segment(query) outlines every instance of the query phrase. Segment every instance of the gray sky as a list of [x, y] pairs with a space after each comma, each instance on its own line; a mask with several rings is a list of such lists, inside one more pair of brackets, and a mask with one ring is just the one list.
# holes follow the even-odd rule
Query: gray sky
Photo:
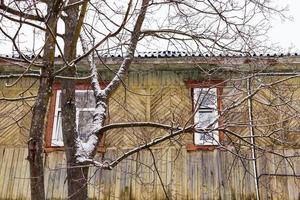
[[283, 21], [282, 20], [278, 18], [274, 19], [271, 19], [272, 28], [269, 33], [270, 38], [272, 42], [276, 43], [281, 47], [283, 48], [285, 52], [300, 52], [300, 14], [299, 10], [300, 6], [300, 0], [276, 0], [278, 4], [283, 5], [284, 5], [288, 4], [289, 8], [288, 16], [292, 17], [291, 21], [287, 20]]
[[[273, 0], [275, 5], [282, 6], [288, 5], [289, 11], [285, 13], [287, 17], [291, 18], [291, 20], [283, 20], [277, 17], [270, 19], [272, 27], [269, 32], [269, 36], [272, 44], [274, 43], [282, 48], [282, 53], [288, 53], [286, 52], [296, 53], [294, 52], [300, 53], [300, 14], [299, 10], [300, 6], [300, 0]], [[3, 43], [2, 42], [0, 50], [0, 54], [7, 54], [11, 55], [12, 50], [11, 43], [7, 44]], [[26, 37], [26, 43], [32, 44], [33, 38], [31, 37]]]

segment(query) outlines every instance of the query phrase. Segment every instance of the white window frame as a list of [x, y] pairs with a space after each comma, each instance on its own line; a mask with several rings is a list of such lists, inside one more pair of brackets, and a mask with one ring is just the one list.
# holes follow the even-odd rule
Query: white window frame
[[[59, 108], [59, 102], [61, 94], [61, 90], [57, 90], [56, 93], [56, 98], [54, 118], [54, 122], [52, 132], [51, 142], [51, 146], [55, 146], [57, 147], [64, 146], [62, 132], [60, 133], [62, 134], [57, 133], [56, 128], [57, 130], [58, 114], [60, 111], [61, 113], [61, 108]], [[95, 110], [94, 106], [93, 108], [76, 108], [76, 121], [77, 129], [78, 131], [79, 118], [79, 114], [80, 112], [89, 111], [95, 111]], [[80, 90], [75, 90], [75, 93], [86, 92], [93, 92], [93, 90], [82, 90], [78, 89]]]
[[[201, 145], [205, 146], [210, 145], [218, 145], [219, 143], [219, 131], [215, 129], [217, 129], [219, 125], [218, 118], [218, 89], [214, 87], [210, 88], [206, 87], [196, 87], [198, 88], [193, 88], [193, 100], [194, 118], [195, 128], [200, 128], [207, 129], [207, 132], [202, 133], [200, 132], [195, 132], [194, 135], [194, 144], [197, 145]], [[214, 100], [215, 104], [211, 106], [206, 108], [201, 107], [201, 98], [199, 97], [201, 94], [205, 97], [208, 93], [209, 92], [215, 93], [214, 94], [215, 98]], [[215, 123], [212, 123], [210, 127], [206, 127], [210, 125], [205, 126], [204, 128], [200, 122], [200, 115], [205, 115], [205, 113], [212, 115], [213, 115], [214, 119], [212, 121]], [[209, 140], [204, 140], [200, 138], [204, 136], [205, 137], [212, 138]]]

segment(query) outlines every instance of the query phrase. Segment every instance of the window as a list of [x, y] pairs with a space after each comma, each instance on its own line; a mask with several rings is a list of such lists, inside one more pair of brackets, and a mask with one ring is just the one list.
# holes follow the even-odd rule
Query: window
[[[45, 151], [49, 152], [57, 150], [63, 150], [63, 143], [61, 115], [61, 90], [60, 83], [55, 83], [53, 86], [53, 90], [51, 99], [49, 107], [47, 123], [45, 139]], [[76, 116], [77, 128], [79, 136], [84, 142], [88, 139], [88, 134], [91, 129], [93, 118], [93, 113], [95, 109], [95, 99], [89, 83], [80, 83], [82, 82], [76, 84], [75, 102], [76, 106]], [[101, 138], [98, 151], [105, 152], [104, 143], [104, 138]]]
[[225, 83], [224, 81], [220, 80], [209, 80], [205, 81], [201, 80], [186, 80], [185, 82], [186, 86], [191, 90], [192, 99], [191, 97], [192, 106], [192, 110], [194, 114], [194, 118], [195, 130], [192, 141], [186, 145], [187, 151], [206, 150], [214, 150], [220, 143], [224, 138], [224, 133], [216, 129], [223, 127], [223, 121], [222, 116], [219, 116], [220, 112], [222, 108], [222, 101], [221, 97]]
[[[76, 118], [77, 128], [79, 136], [82, 141], [86, 142], [88, 136], [87, 134], [91, 128], [93, 117], [93, 113], [95, 109], [95, 101], [94, 97], [93, 92], [92, 90], [76, 90], [75, 96], [76, 112]], [[62, 126], [61, 111], [61, 90], [57, 90], [56, 93], [56, 104], [54, 116], [54, 122], [53, 126], [51, 142], [51, 146], [63, 146]]]
[[194, 134], [194, 145], [217, 145], [219, 142], [219, 131], [214, 129], [218, 128], [218, 99], [217, 88], [193, 88], [193, 100], [194, 112], [195, 112], [194, 116], [194, 120], [196, 132]]

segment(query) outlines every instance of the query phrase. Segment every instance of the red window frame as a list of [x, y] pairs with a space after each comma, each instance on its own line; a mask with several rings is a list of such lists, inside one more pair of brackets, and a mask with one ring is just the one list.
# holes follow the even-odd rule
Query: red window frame
[[[193, 102], [194, 96], [193, 89], [196, 88], [216, 88], [217, 90], [217, 105], [218, 113], [219, 115], [223, 107], [222, 103], [222, 99], [223, 89], [226, 83], [222, 80], [187, 80], [189, 81], [185, 81], [186, 86], [190, 89], [191, 93], [192, 108], [191, 109], [192, 113], [194, 113], [194, 100]], [[194, 144], [194, 135], [196, 134], [193, 134], [193, 143], [191, 144], [187, 144], [186, 147], [187, 151], [206, 150], [212, 150], [216, 149], [219, 145], [198, 145]], [[225, 136], [224, 132], [219, 130], [219, 142], [223, 141]], [[218, 127], [221, 128], [223, 127], [224, 121], [222, 117], [219, 117], [218, 122]]]
[[[61, 90], [61, 84], [58, 82], [54, 84], [52, 88], [52, 93], [50, 101], [49, 110], [48, 110], [46, 127], [45, 140], [45, 150], [46, 152], [59, 151], [64, 151], [64, 147], [62, 146], [51, 146], [51, 143], [53, 131], [54, 122], [55, 114], [56, 101], [57, 91], [60, 90]], [[77, 84], [76, 82], [75, 89], [78, 90], [92, 90], [90, 83], [86, 82], [78, 82]], [[98, 152], [105, 152], [105, 147], [104, 143], [105, 138], [105, 134], [101, 137], [100, 143], [98, 148]], [[105, 85], [104, 83], [100, 85]]]

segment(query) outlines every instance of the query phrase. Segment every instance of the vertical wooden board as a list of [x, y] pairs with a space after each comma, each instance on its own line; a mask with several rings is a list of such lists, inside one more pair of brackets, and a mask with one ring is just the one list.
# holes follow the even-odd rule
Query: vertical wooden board
[[[171, 149], [172, 172], [172, 183], [171, 187], [172, 191], [172, 197], [173, 199], [177, 199], [182, 198], [182, 194], [180, 190], [183, 186], [183, 181], [184, 183], [183, 177], [182, 179], [184, 173], [183, 169], [182, 154], [183, 149], [177, 149], [176, 147]], [[180, 163], [181, 168], [180, 172], [179, 174], [178, 165]]]
[[234, 164], [234, 156], [231, 154], [227, 152], [224, 160], [224, 163], [226, 163], [224, 171], [226, 174], [226, 179], [227, 187], [226, 192], [227, 190], [227, 194], [226, 196], [231, 199], [236, 198], [233, 190], [234, 182], [234, 177], [233, 173], [234, 173], [232, 168]]
[[[262, 199], [266, 199], [270, 198], [269, 193], [269, 188], [270, 184], [269, 177], [265, 176], [261, 176], [259, 180], [259, 184], [260, 196]], [[259, 170], [258, 170], [260, 174], [264, 174], [268, 172], [267, 166], [270, 165], [268, 160], [264, 154], [258, 161], [258, 166]]]
[[22, 163], [24, 158], [24, 154], [25, 152], [22, 148], [18, 148], [18, 156], [16, 164], [16, 168], [15, 177], [14, 176], [15, 180], [13, 185], [12, 194], [12, 199], [16, 199], [19, 193], [19, 187], [21, 179], [21, 171]]
[[[169, 182], [168, 177], [168, 149], [162, 149], [161, 152], [162, 152], [161, 159], [161, 169], [160, 174], [163, 182], [163, 186], [160, 183], [159, 188], [160, 186], [162, 191], [163, 189], [162, 187], [164, 187], [167, 192], [168, 190], [167, 186], [168, 184], [168, 180]], [[163, 191], [159, 197], [162, 198], [166, 198], [164, 193]]]
[[132, 160], [127, 164], [129, 164], [130, 176], [128, 177], [129, 185], [129, 190], [130, 188], [129, 195], [129, 199], [131, 199], [136, 196], [136, 183], [135, 179], [136, 173], [136, 169], [135, 165], [136, 155], [133, 155], [128, 159]]
[[[95, 185], [96, 183], [94, 190], [94, 196], [99, 199], [101, 199], [103, 195], [104, 189], [104, 185], [102, 184], [102, 180], [104, 171], [108, 171], [107, 170], [103, 170], [98, 168], [95, 175], [96, 176], [95, 179]], [[102, 158], [98, 159], [101, 160], [101, 159]]]
[[[6, 160], [5, 156], [6, 155], [5, 153], [5, 149], [6, 151], [5, 147], [0, 147], [0, 187], [1, 188], [2, 188], [2, 187], [4, 183], [4, 172], [5, 174], [4, 170], [6, 165], [5, 158]], [[2, 192], [0, 188], [0, 199], [1, 198], [5, 198], [3, 196], [3, 193]]]
[[[288, 190], [287, 185], [288, 187], [287, 181], [287, 177], [282, 177], [278, 176], [274, 179], [276, 179], [276, 190], [273, 190], [277, 192], [275, 192], [276, 198], [281, 199], [289, 199], [288, 196]], [[274, 154], [274, 159], [277, 166], [275, 166], [277, 169], [277, 173], [280, 174], [286, 174], [286, 167], [287, 167], [284, 159], [275, 155]], [[280, 152], [282, 155], [286, 155], [285, 154], [284, 150], [279, 150], [279, 154]]]
[[4, 184], [2, 186], [2, 192], [4, 199], [6, 198], [8, 197], [6, 196], [11, 194], [7, 194], [7, 189], [9, 184], [10, 178], [10, 174], [11, 174], [13, 170], [11, 164], [12, 166], [12, 162], [14, 153], [14, 149], [12, 148], [7, 148], [5, 153], [7, 154], [6, 158], [5, 163], [6, 161], [5, 171], [3, 175], [4, 177], [3, 176], [4, 180], [3, 182]]
[[[210, 179], [209, 181], [210, 176], [210, 172], [211, 160], [209, 160], [207, 155], [208, 153], [209, 152], [203, 151], [201, 153], [201, 157], [199, 161], [201, 162], [202, 168], [201, 170], [197, 168], [197, 172], [199, 173], [199, 177], [197, 178], [198, 184], [199, 182], [198, 188], [202, 188], [201, 189], [197, 197], [198, 199], [202, 198], [203, 199], [209, 199], [209, 187]], [[200, 180], [201, 182], [198, 181]]]
[[144, 157], [143, 161], [144, 165], [144, 174], [141, 174], [142, 178], [142, 179], [144, 183], [142, 186], [143, 189], [144, 187], [144, 190], [142, 194], [142, 198], [146, 199], [148, 195], [151, 191], [151, 186], [149, 186], [150, 178], [151, 168], [150, 170], [149, 164], [152, 160], [152, 159], [149, 154], [151, 154], [147, 151], [143, 151]]
[[193, 196], [194, 199], [198, 199], [202, 198], [204, 189], [204, 185], [202, 185], [203, 180], [202, 180], [204, 172], [203, 174], [203, 172], [205, 169], [205, 164], [203, 161], [203, 152], [193, 152], [192, 158], [193, 158], [191, 163], [193, 172], [192, 174]]
[[124, 184], [125, 188], [124, 186], [125, 199], [130, 199], [130, 179], [131, 175], [130, 170], [130, 162], [131, 162], [129, 158], [127, 160], [126, 158], [125, 169], [124, 179]]
[[115, 188], [114, 195], [114, 199], [116, 199], [116, 200], [120, 198], [120, 192], [121, 186], [120, 188], [121, 180], [120, 182], [121, 178], [121, 168], [123, 164], [123, 162], [120, 162], [116, 168], [115, 174], [116, 172], [115, 181], [114, 179], [115, 183], [115, 187], [114, 190]]
[[192, 167], [191, 162], [192, 156], [191, 158], [191, 153], [187, 153], [187, 157], [186, 155], [187, 161], [187, 188], [186, 186], [187, 192], [186, 190], [187, 196], [186, 194], [187, 199], [191, 199], [193, 198], [192, 193], [193, 195], [192, 180], [192, 169], [193, 165]]
[[174, 187], [173, 188], [174, 184], [173, 178], [172, 176], [174, 168], [173, 167], [173, 163], [174, 161], [172, 159], [172, 149], [173, 149], [171, 146], [169, 149], [168, 147], [167, 158], [167, 172], [166, 170], [167, 176], [167, 192], [170, 198], [172, 198], [172, 191]]
[[169, 173], [170, 179], [170, 183], [168, 189], [169, 187], [169, 194], [172, 199], [175, 199], [176, 195], [177, 188], [176, 187], [176, 177], [174, 173], [175, 173], [175, 161], [176, 163], [175, 156], [175, 151], [174, 146], [172, 146], [169, 148], [169, 152], [168, 161], [170, 166], [169, 168], [171, 169]]
[[221, 188], [219, 186], [219, 178], [220, 180], [219, 173], [219, 164], [220, 166], [219, 157], [219, 150], [215, 150], [213, 153], [213, 162], [214, 162], [212, 167], [213, 173], [213, 195], [214, 199], [219, 199], [220, 197], [220, 192]]
[[[88, 187], [89, 193], [88, 191], [89, 198], [94, 199], [100, 198], [99, 197], [99, 191], [100, 187], [99, 172], [100, 171], [99, 168], [95, 167], [90, 167], [89, 172], [89, 177], [91, 177], [91, 181], [89, 182], [91, 182], [88, 186]], [[97, 154], [95, 160], [99, 160], [98, 156]]]
[[160, 151], [156, 149], [157, 150], [153, 150], [153, 152], [155, 156], [155, 160], [158, 170], [158, 172], [155, 171], [155, 179], [154, 183], [156, 187], [155, 188], [154, 195], [156, 199], [159, 199], [161, 196], [163, 192], [163, 190], [160, 179], [159, 180], [159, 175], [161, 176], [163, 163], [162, 158], [162, 153], [163, 155], [162, 151]]
[[193, 153], [191, 153], [187, 156], [189, 157], [188, 163], [189, 161], [188, 166], [188, 178], [189, 176], [188, 181], [188, 199], [195, 199], [196, 197], [195, 185], [193, 184], [197, 183], [194, 181], [196, 180], [195, 176], [195, 172], [194, 159], [195, 157]]
[[55, 170], [52, 170], [55, 168], [57, 160], [57, 152], [52, 152], [51, 155], [50, 153], [48, 158], [49, 163], [48, 167], [49, 173], [48, 180], [44, 180], [49, 182], [47, 184], [46, 195], [46, 199], [52, 199], [53, 192], [55, 185], [54, 186], [56, 173]]
[[137, 160], [135, 164], [136, 173], [134, 177], [135, 177], [135, 181], [134, 179], [135, 185], [135, 196], [133, 196], [137, 199], [141, 199], [141, 193], [142, 189], [140, 181], [140, 175], [143, 171], [142, 172], [143, 168], [142, 170], [141, 160], [143, 155], [142, 156], [142, 152], [140, 152], [136, 154], [136, 160]]
[[95, 167], [89, 167], [88, 177], [87, 184], [88, 190], [87, 188], [88, 192], [88, 198], [92, 199], [96, 197], [94, 195], [95, 187], [95, 183], [96, 185], [95, 180], [96, 171]]
[[[300, 194], [300, 182], [299, 178], [294, 178], [294, 182], [295, 186], [296, 187], [294, 191], [295, 191], [294, 195], [295, 197], [296, 198], [294, 199], [299, 198]], [[294, 163], [295, 168], [295, 172], [298, 176], [300, 173], [300, 158], [298, 157], [296, 157]], [[300, 155], [300, 149], [295, 149], [294, 155]]]
[[124, 176], [125, 180], [124, 181], [124, 187], [125, 185], [124, 189], [125, 197], [126, 200], [130, 200], [130, 189], [131, 191], [130, 185], [131, 187], [130, 183], [130, 179], [132, 175], [131, 176], [130, 169], [130, 165], [131, 161], [128, 157], [128, 159], [126, 159], [125, 170], [126, 170]]
[[50, 174], [49, 165], [49, 161], [51, 154], [51, 153], [49, 154], [45, 153], [44, 164], [44, 177], [45, 191], [46, 198], [47, 196], [48, 186], [49, 182], [49, 180], [48, 182]]
[[107, 171], [101, 170], [99, 171], [100, 187], [98, 195], [98, 198], [101, 200], [109, 199], [106, 197], [109, 196], [107, 190], [107, 188], [106, 184], [109, 185], [108, 187], [110, 187], [109, 183], [109, 178], [108, 174], [112, 171], [105, 170]]
[[125, 191], [126, 184], [125, 186], [126, 178], [126, 171], [125, 173], [126, 168], [126, 164], [127, 160], [126, 159], [124, 160], [119, 164], [121, 164], [120, 167], [119, 182], [119, 194], [118, 199], [126, 199], [126, 195], [124, 189]]
[[104, 185], [105, 174], [109, 173], [108, 172], [108, 170], [105, 171], [101, 169], [99, 169], [97, 173], [98, 181], [98, 186], [96, 191], [95, 189], [96, 196], [97, 194], [97, 199], [104, 200], [105, 198], [105, 183]]
[[64, 152], [57, 152], [57, 161], [55, 167], [56, 174], [54, 184], [52, 198], [54, 198], [61, 199], [63, 196], [64, 180], [65, 176], [64, 178], [65, 173], [63, 173], [66, 168], [66, 164], [64, 161]]
[[[28, 178], [26, 180], [25, 188], [26, 194], [26, 198], [30, 199], [31, 197], [30, 182], [30, 180], [32, 179]], [[26, 169], [26, 175], [24, 176], [29, 177], [30, 177], [30, 171], [29, 162], [27, 162], [26, 165], [27, 166]]]
[[[103, 189], [100, 193], [100, 199], [104, 199], [105, 200], [109, 199], [110, 191], [109, 191], [112, 186], [111, 187], [111, 183], [110, 179], [114, 170], [114, 169], [110, 171], [101, 171], [101, 178], [100, 176], [101, 182], [102, 187], [103, 185]], [[110, 158], [110, 151], [112, 150], [107, 150], [105, 154], [105, 156], [106, 158]]]
[[245, 192], [247, 186], [247, 188], [249, 187], [244, 183], [246, 183], [245, 180], [247, 174], [246, 173], [245, 167], [244, 166], [245, 160], [243, 158], [239, 158], [238, 167], [237, 169], [239, 173], [239, 188], [237, 190], [238, 196], [240, 199], [244, 199], [247, 195], [247, 192]]
[[18, 170], [19, 162], [18, 164], [20, 153], [21, 155], [20, 148], [15, 148], [14, 151], [14, 155], [11, 167], [12, 168], [11, 170], [10, 179], [7, 191], [7, 194], [11, 194], [8, 196], [12, 199], [15, 199], [16, 193], [18, 192], [16, 188], [17, 188], [18, 183], [18, 179], [17, 174], [18, 174]]
[[60, 198], [60, 195], [62, 192], [63, 187], [60, 187], [59, 182], [61, 171], [62, 157], [61, 152], [57, 152], [55, 155], [56, 159], [56, 163], [55, 161], [54, 165], [53, 169], [52, 169], [54, 173], [53, 174], [53, 182], [52, 193], [51, 197], [52, 199], [56, 199]]
[[147, 87], [152, 87], [154, 82], [155, 82], [154, 79], [153, 72], [148, 72], [149, 80], [149, 86]]
[[147, 167], [147, 158], [146, 151], [142, 151], [141, 154], [141, 167], [140, 180], [141, 188], [140, 199], [145, 199], [146, 194], [148, 194], [148, 187], [144, 184], [148, 182], [148, 177], [149, 169]]
[[0, 172], [1, 174], [1, 170], [4, 162], [3, 163], [3, 158], [5, 151], [5, 147], [0, 146]]
[[[61, 193], [62, 199], [66, 199], [68, 195], [68, 191], [67, 178], [67, 169], [65, 168], [64, 167], [61, 171], [60, 181], [60, 185], [62, 188], [62, 195]], [[63, 160], [62, 164], [63, 162], [66, 167], [67, 164], [65, 163], [67, 163], [64, 151], [63, 153]]]
[[114, 199], [115, 196], [116, 184], [117, 173], [118, 169], [117, 168], [119, 167], [115, 167], [111, 172], [110, 177], [109, 175], [110, 184], [108, 185], [109, 187], [109, 199]]
[[254, 172], [253, 167], [253, 162], [251, 161], [247, 161], [246, 159], [246, 167], [248, 171], [246, 175], [246, 176], [243, 189], [243, 193], [245, 193], [247, 198], [254, 198], [256, 197], [255, 180]]
[[[267, 197], [270, 197], [272, 199], [277, 199], [277, 195], [272, 191], [276, 191], [277, 193], [277, 189], [276, 178], [275, 178], [271, 176], [266, 176], [267, 179], [266, 180], [268, 181], [269, 185], [267, 185]], [[277, 165], [275, 159], [273, 155], [268, 154], [269, 159], [267, 163], [266, 164], [266, 173], [276, 173], [276, 168], [275, 166]], [[279, 192], [279, 187], [278, 190]]]
[[234, 164], [234, 160], [235, 156], [230, 153], [227, 152], [226, 155], [224, 162], [226, 162], [226, 168], [224, 169], [226, 174], [227, 191], [228, 198], [236, 198], [235, 195], [233, 188], [234, 182], [233, 184], [234, 179], [233, 168], [232, 170]]
[[241, 170], [240, 159], [237, 155], [235, 158], [236, 160], [236, 164], [234, 168], [234, 171], [235, 183], [233, 187], [235, 191], [236, 198], [240, 199], [241, 197], [241, 192], [243, 185], [241, 184], [243, 184], [242, 180], [244, 176], [244, 175]]
[[[287, 177], [287, 189], [288, 194], [287, 194], [289, 199], [297, 199], [299, 194], [299, 187], [297, 186], [297, 182], [298, 184], [300, 183], [298, 179], [295, 177]], [[289, 163], [286, 163], [287, 169], [286, 173], [292, 175], [297, 174], [296, 170], [297, 164], [297, 159], [299, 160], [299, 158], [294, 158], [295, 159], [290, 159], [291, 166], [290, 167]], [[285, 149], [286, 156], [292, 156], [297, 155], [297, 150], [291, 149], [287, 149], [286, 151]], [[284, 161], [286, 162], [288, 161]]]
[[[116, 174], [117, 168], [116, 166], [113, 170], [109, 171], [105, 171], [103, 174], [103, 179], [102, 179], [104, 186], [104, 199], [114, 199], [114, 195], [116, 184], [115, 179], [116, 181]], [[113, 157], [112, 155], [114, 151], [113, 150], [109, 150], [111, 151], [107, 152], [107, 158], [111, 158]]]
[[[184, 200], [185, 198], [188, 199], [188, 173], [189, 165], [188, 158], [188, 154], [186, 149], [183, 149], [183, 154], [182, 156], [183, 160], [182, 164], [183, 162], [183, 173], [181, 177], [182, 177], [183, 184], [182, 191], [181, 189], [183, 196]], [[179, 168], [177, 169], [181, 170], [180, 165], [179, 163]]]
[[[191, 173], [192, 191], [191, 189], [192, 195], [190, 196], [194, 199], [198, 199], [201, 198], [203, 190], [202, 185], [202, 178], [203, 170], [205, 169], [205, 165], [202, 162], [202, 152], [194, 152], [190, 155], [191, 157], [191, 163], [190, 163], [192, 171]], [[201, 172], [197, 170], [201, 168]]]
[[208, 167], [207, 173], [208, 173], [207, 191], [208, 195], [210, 199], [215, 199], [215, 196], [218, 196], [217, 193], [215, 186], [215, 182], [216, 176], [215, 170], [214, 172], [216, 162], [215, 161], [216, 155], [215, 157], [216, 151], [215, 149], [214, 151], [208, 152], [205, 155], [208, 163], [210, 163]]
[[241, 160], [238, 155], [237, 157], [236, 155], [236, 164], [234, 168], [235, 179], [235, 183], [233, 187], [235, 191], [235, 194], [237, 199], [241, 199], [242, 198], [241, 193], [243, 185], [244, 172], [243, 174], [242, 170], [241, 165]]
[[20, 177], [18, 189], [18, 193], [17, 198], [20, 199], [26, 199], [30, 197], [27, 188], [29, 188], [30, 182], [29, 167], [29, 163], [27, 159], [26, 158], [28, 154], [27, 150], [28, 149], [24, 150], [24, 156], [21, 163], [20, 164]]
[[218, 157], [217, 161], [217, 165], [218, 179], [218, 185], [219, 195], [218, 199], [224, 199], [226, 198], [225, 193], [225, 183], [226, 179], [225, 178], [226, 176], [224, 168], [225, 163], [224, 162], [223, 155], [226, 154], [222, 151], [218, 151], [217, 157]]

